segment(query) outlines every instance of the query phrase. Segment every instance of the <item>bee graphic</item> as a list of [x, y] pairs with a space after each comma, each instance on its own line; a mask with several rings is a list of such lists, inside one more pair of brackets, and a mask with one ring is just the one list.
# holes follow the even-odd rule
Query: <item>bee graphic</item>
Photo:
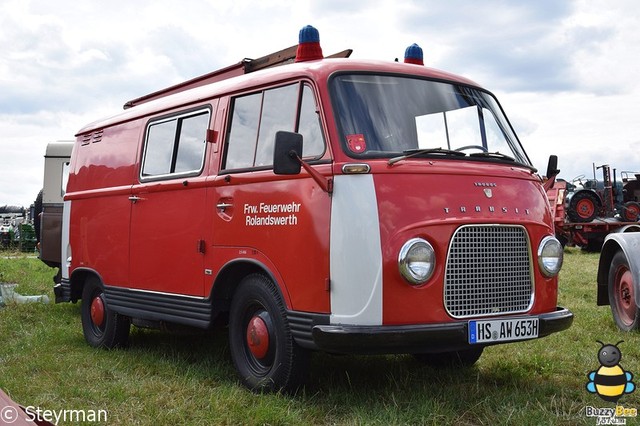
[[602, 345], [598, 353], [598, 359], [601, 365], [600, 369], [588, 373], [589, 382], [586, 385], [587, 391], [591, 393], [596, 393], [601, 399], [611, 402], [616, 402], [625, 394], [632, 393], [635, 389], [635, 384], [632, 382], [633, 374], [626, 371], [619, 365], [622, 355], [618, 345], [624, 341], [620, 341], [614, 345], [596, 341]]

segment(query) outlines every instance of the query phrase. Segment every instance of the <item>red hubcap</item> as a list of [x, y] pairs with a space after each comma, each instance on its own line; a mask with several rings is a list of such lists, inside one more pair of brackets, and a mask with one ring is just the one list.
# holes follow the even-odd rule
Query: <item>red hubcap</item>
[[105, 312], [103, 300], [99, 295], [92, 300], [91, 304], [90, 313], [93, 324], [101, 328], [104, 322]]
[[584, 199], [586, 200], [580, 200], [576, 207], [577, 212], [581, 217], [586, 218], [590, 217], [594, 212], [595, 211], [595, 207], [593, 203], [589, 200]]
[[263, 359], [267, 354], [269, 347], [269, 335], [268, 328], [264, 320], [256, 314], [249, 322], [247, 329], [247, 333], [246, 338], [249, 349], [254, 356], [258, 359]]
[[616, 294], [620, 311], [620, 317], [626, 324], [630, 324], [634, 321], [636, 314], [636, 310], [635, 299], [633, 289], [633, 277], [631, 271], [627, 268], [619, 268], [616, 275]]

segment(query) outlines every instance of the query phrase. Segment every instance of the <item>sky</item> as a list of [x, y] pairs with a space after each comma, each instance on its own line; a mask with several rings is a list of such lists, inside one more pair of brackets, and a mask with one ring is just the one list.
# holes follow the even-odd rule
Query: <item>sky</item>
[[324, 54], [353, 49], [352, 58], [389, 60], [402, 59], [406, 47], [415, 42], [423, 48], [425, 65], [459, 74], [477, 82], [497, 96], [535, 167], [545, 173], [549, 154], [559, 155], [560, 176], [568, 181], [582, 174], [593, 178], [593, 166], [607, 164], [619, 171], [640, 171], [640, 11], [636, 0], [592, 1], [537, 0], [533, 1], [481, 0], [325, 0], [233, 0], [112, 0], [108, 2], [93, 0], [0, 0], [0, 205], [30, 206], [42, 186], [46, 143], [73, 139], [77, 131], [89, 122], [121, 112], [124, 102], [249, 58], [255, 58], [297, 44], [299, 29], [308, 24], [318, 28]]

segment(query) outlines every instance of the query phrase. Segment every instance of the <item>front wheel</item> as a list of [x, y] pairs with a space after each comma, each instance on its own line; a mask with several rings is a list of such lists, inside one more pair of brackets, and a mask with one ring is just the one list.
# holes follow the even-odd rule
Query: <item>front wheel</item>
[[455, 351], [436, 353], [427, 353], [413, 354], [414, 358], [420, 362], [428, 365], [432, 367], [443, 367], [447, 368], [464, 367], [470, 367], [476, 363], [483, 353], [484, 347], [473, 347], [473, 348]]
[[621, 215], [624, 221], [631, 222], [635, 222], [639, 220], [640, 214], [640, 203], [632, 201], [628, 201], [630, 202], [625, 203], [622, 209]]
[[611, 263], [608, 276], [608, 283], [609, 299], [612, 312], [615, 321], [618, 327], [624, 331], [630, 331], [638, 328], [640, 321], [640, 311], [635, 301], [635, 294], [634, 277], [629, 267], [629, 263], [623, 251], [619, 250], [613, 257]]
[[310, 366], [310, 356], [308, 351], [298, 346], [294, 340], [287, 320], [285, 306], [274, 283], [262, 274], [252, 274], [242, 280], [231, 302], [229, 325], [229, 337], [231, 356], [242, 383], [251, 390], [271, 392], [275, 391], [294, 392], [305, 382]]
[[130, 319], [109, 310], [106, 305], [102, 286], [97, 278], [92, 277], [87, 280], [84, 286], [82, 294], [81, 317], [83, 332], [86, 340], [92, 347], [100, 347], [110, 349], [117, 347], [123, 347], [127, 345], [130, 328]]

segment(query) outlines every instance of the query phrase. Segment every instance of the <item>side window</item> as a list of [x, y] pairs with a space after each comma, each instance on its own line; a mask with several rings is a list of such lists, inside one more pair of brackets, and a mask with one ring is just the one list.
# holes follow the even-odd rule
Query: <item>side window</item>
[[150, 125], [148, 129], [143, 171], [142, 176], [153, 176], [169, 174], [171, 170], [171, 165], [177, 125], [177, 120], [172, 120], [166, 122]]
[[181, 173], [200, 170], [202, 166], [206, 141], [206, 133], [209, 122], [209, 113], [187, 117], [179, 121], [181, 125], [179, 131], [178, 148], [174, 172]]
[[147, 129], [147, 134], [145, 146], [141, 178], [151, 178], [161, 176], [171, 177], [172, 175], [197, 174], [202, 169], [206, 144], [206, 136], [210, 115], [210, 111], [206, 110], [183, 115], [150, 123]]
[[322, 156], [325, 150], [325, 145], [317, 112], [314, 96], [311, 87], [305, 84], [296, 83], [291, 85], [270, 89], [261, 92], [234, 98], [233, 103], [233, 109], [227, 142], [227, 149], [224, 169], [238, 169], [258, 167], [267, 167], [273, 164], [273, 152], [276, 132], [282, 130], [300, 132], [303, 136], [303, 156], [316, 158]]
[[228, 148], [225, 168], [232, 169], [252, 167], [254, 163], [255, 145], [258, 129], [262, 99], [262, 93], [258, 93], [252, 95], [236, 98], [234, 102], [232, 122], [228, 139]]
[[299, 85], [291, 85], [283, 87], [269, 90], [264, 92], [263, 97], [263, 105], [256, 153], [255, 166], [267, 166], [273, 164], [273, 152], [276, 132], [280, 130], [289, 130], [293, 129], [296, 117], [297, 104]]

